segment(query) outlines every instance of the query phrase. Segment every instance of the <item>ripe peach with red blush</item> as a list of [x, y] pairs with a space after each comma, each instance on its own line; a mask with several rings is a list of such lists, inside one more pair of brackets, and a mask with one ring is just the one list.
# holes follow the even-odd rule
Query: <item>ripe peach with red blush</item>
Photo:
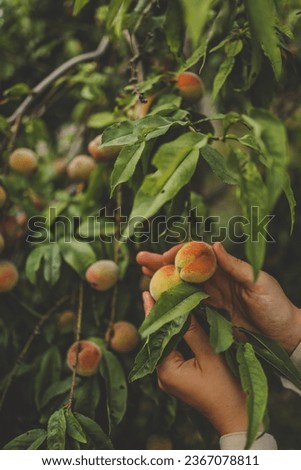
[[217, 265], [216, 258], [213, 248], [208, 243], [193, 241], [185, 244], [178, 252], [175, 258], [175, 265], [180, 278], [184, 281], [194, 283], [201, 283], [206, 281], [214, 274]]
[[119, 275], [119, 270], [118, 266], [114, 261], [110, 260], [99, 260], [91, 265], [87, 270], [85, 276], [91, 287], [99, 291], [105, 291], [111, 288], [117, 283]]
[[171, 288], [176, 286], [182, 283], [179, 273], [174, 265], [166, 265], [156, 271], [151, 280], [149, 288], [151, 296], [157, 301], [161, 295], [161, 294], [165, 292]]
[[72, 370], [76, 369], [77, 374], [83, 376], [89, 376], [97, 374], [98, 367], [102, 358], [102, 352], [100, 348], [93, 342], [88, 340], [81, 340], [73, 343], [70, 347], [67, 353], [67, 363], [68, 367]]
[[200, 77], [194, 73], [185, 71], [181, 73], [177, 76], [176, 82], [176, 86], [178, 90], [180, 96], [190, 102], [194, 102], [198, 101], [203, 97], [204, 93], [204, 86], [202, 81]]
[[0, 262], [0, 293], [5, 293], [10, 291], [14, 288], [18, 281], [19, 277], [18, 271], [14, 264], [12, 262], [3, 260], [1, 261]]

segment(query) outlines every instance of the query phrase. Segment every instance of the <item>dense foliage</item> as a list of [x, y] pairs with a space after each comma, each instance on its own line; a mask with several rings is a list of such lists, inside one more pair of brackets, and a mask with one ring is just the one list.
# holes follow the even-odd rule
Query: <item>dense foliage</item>
[[[177, 243], [194, 238], [210, 242], [221, 240], [231, 251], [251, 262], [255, 278], [262, 267], [277, 277], [292, 300], [300, 304], [300, 208], [295, 202], [300, 194], [301, 52], [301, 17], [298, 2], [293, 0], [75, 0], [0, 0], [0, 104], [1, 162], [0, 185], [8, 195], [1, 209], [0, 231], [5, 245], [0, 259], [11, 260], [19, 270], [19, 281], [12, 291], [0, 294], [0, 381], [1, 445], [13, 449], [96, 449], [147, 448], [150, 436], [170, 437], [174, 448], [217, 448], [219, 439], [209, 424], [195, 412], [157, 389], [155, 367], [165, 353], [180, 342], [193, 310], [208, 331], [215, 350], [224, 353], [249, 395], [249, 414], [253, 417], [248, 436], [250, 445], [263, 418], [270, 414], [272, 430], [283, 448], [301, 448], [300, 429], [296, 419], [296, 397], [281, 390], [279, 375], [287, 377], [300, 388], [301, 378], [286, 355], [277, 344], [245, 331], [249, 341], [243, 346], [234, 339], [230, 322], [224, 312], [216, 312], [203, 306], [204, 293], [191, 284], [174, 288], [173, 295], [163, 294], [145, 323], [140, 293], [149, 287], [134, 259], [140, 249], [161, 253]], [[87, 377], [77, 376], [66, 366], [66, 354], [75, 338], [94, 341], [103, 353], [98, 373]], [[88, 143], [102, 132], [102, 149], [117, 148], [117, 157], [97, 161], [88, 179], [73, 178], [69, 165], [79, 153], [88, 155]], [[126, 320], [140, 328], [141, 348], [125, 353], [114, 351], [106, 334], [114, 322]], [[114, 260], [120, 268], [117, 285], [103, 292], [93, 289], [85, 279], [86, 269], [99, 259]], [[201, 76], [205, 92], [201, 100], [187, 99], [177, 85], [178, 74], [189, 70]], [[15, 149], [26, 147], [39, 157], [36, 171], [24, 173], [12, 168], [10, 156]], [[61, 314], [66, 311], [73, 312], [65, 324]], [[267, 233], [261, 220], [269, 221]]]

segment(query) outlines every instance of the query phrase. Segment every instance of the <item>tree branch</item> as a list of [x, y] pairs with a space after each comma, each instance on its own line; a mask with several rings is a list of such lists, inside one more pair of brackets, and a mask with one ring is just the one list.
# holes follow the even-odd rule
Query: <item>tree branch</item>
[[100, 42], [96, 50], [91, 52], [85, 53], [72, 58], [66, 62], [61, 65], [53, 71], [37, 85], [33, 88], [30, 95], [25, 98], [25, 99], [8, 119], [8, 122], [11, 123], [22, 116], [37, 98], [40, 94], [44, 92], [50, 85], [69, 70], [82, 62], [86, 62], [95, 60], [101, 57], [105, 52], [109, 44], [109, 40], [105, 35]]
[[62, 306], [69, 298], [68, 294], [59, 300], [44, 316], [42, 316], [33, 329], [22, 350], [19, 355], [15, 364], [13, 368], [6, 378], [6, 382], [4, 387], [2, 393], [0, 400], [0, 409], [1, 409], [5, 399], [7, 393], [13, 380], [16, 376], [19, 369], [35, 338], [38, 334], [39, 335], [42, 327], [58, 309], [61, 305]]

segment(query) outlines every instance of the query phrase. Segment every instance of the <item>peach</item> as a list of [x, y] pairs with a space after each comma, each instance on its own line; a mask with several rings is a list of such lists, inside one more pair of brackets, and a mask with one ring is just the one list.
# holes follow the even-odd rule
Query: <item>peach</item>
[[179, 92], [180, 96], [190, 102], [194, 102], [199, 100], [203, 97], [204, 93], [204, 88], [203, 83], [200, 77], [194, 73], [190, 72], [181, 72], [177, 77], [176, 85]]
[[73, 331], [75, 327], [76, 323], [76, 315], [73, 311], [69, 310], [65, 310], [67, 311], [60, 312], [57, 317], [57, 324], [58, 328], [61, 333], [68, 333]]
[[8, 215], [1, 221], [0, 226], [4, 237], [6, 241], [10, 242], [12, 244], [17, 240], [21, 238], [24, 234], [26, 229], [27, 217], [24, 211], [20, 210], [14, 215]]
[[0, 252], [1, 254], [4, 249], [5, 245], [5, 241], [3, 236], [0, 232]]
[[172, 450], [173, 448], [172, 442], [170, 438], [167, 436], [156, 434], [152, 434], [154, 435], [149, 436], [146, 443], [146, 449], [149, 450]]
[[139, 335], [136, 327], [132, 324], [128, 322], [124, 321], [119, 321], [114, 323], [112, 327], [107, 330], [105, 339], [109, 344], [112, 350], [119, 353], [128, 353], [135, 349], [139, 343]]
[[1, 209], [4, 205], [6, 201], [7, 197], [7, 195], [5, 190], [2, 185], [1, 187], [0, 185], [0, 207]]
[[70, 178], [75, 181], [80, 182], [88, 180], [91, 173], [95, 167], [95, 163], [91, 157], [86, 155], [78, 155], [67, 165], [67, 173]]
[[113, 146], [115, 145], [102, 147], [102, 134], [101, 134], [97, 136], [88, 144], [88, 150], [91, 156], [97, 161], [102, 161], [106, 162], [112, 160], [114, 160], [118, 155], [122, 147], [120, 146]]
[[178, 252], [175, 258], [175, 265], [179, 273], [180, 278], [184, 281], [194, 283], [202, 283], [209, 279], [215, 272], [217, 262], [215, 254], [212, 248], [208, 243], [193, 241], [185, 244]]
[[117, 283], [119, 275], [119, 270], [118, 266], [114, 261], [110, 260], [99, 260], [91, 265], [87, 270], [85, 276], [87, 281], [90, 283], [91, 287], [99, 291], [105, 291], [111, 288]]
[[8, 261], [2, 260], [4, 261], [0, 261], [0, 293], [3, 293], [11, 291], [15, 286], [18, 282], [19, 276], [18, 272], [14, 264]]
[[73, 343], [70, 347], [67, 353], [67, 363], [68, 367], [72, 370], [76, 369], [77, 374], [83, 376], [88, 376], [95, 375], [97, 372], [99, 364], [102, 358], [102, 352], [100, 348], [93, 342], [88, 340], [82, 340]]
[[10, 168], [19, 173], [26, 175], [31, 175], [36, 169], [38, 165], [38, 161], [37, 156], [32, 150], [25, 148], [18, 148], [12, 152], [9, 157], [9, 164]]
[[182, 283], [179, 273], [174, 265], [166, 265], [156, 271], [152, 278], [150, 282], [149, 290], [151, 295], [156, 302], [164, 291], [168, 290], [173, 287]]

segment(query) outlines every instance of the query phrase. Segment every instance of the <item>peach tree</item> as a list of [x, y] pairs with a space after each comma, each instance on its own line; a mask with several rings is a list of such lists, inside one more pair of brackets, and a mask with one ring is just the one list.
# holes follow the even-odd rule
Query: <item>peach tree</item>
[[[141, 249], [160, 253], [179, 243], [195, 240], [220, 241], [252, 264], [255, 280], [261, 268], [271, 259], [269, 246], [276, 236], [277, 247], [293, 232], [296, 205], [290, 178], [291, 168], [299, 168], [296, 157], [299, 148], [300, 106], [296, 97], [300, 96], [301, 24], [297, 1], [271, 0], [138, 0], [110, 0], [40, 1], [2, 1], [3, 14], [0, 118], [1, 146], [0, 203], [0, 247], [1, 365], [0, 401], [2, 422], [6, 423], [0, 438], [5, 449], [217, 448], [217, 435], [203, 417], [157, 388], [155, 368], [174, 346], [186, 350], [182, 340], [193, 311], [210, 336], [210, 341], [217, 354], [224, 354], [231, 369], [239, 377], [248, 397], [249, 430], [247, 446], [251, 445], [262, 421], [267, 422], [269, 392], [284, 376], [301, 389], [301, 377], [283, 349], [273, 341], [234, 325], [248, 338], [245, 343], [238, 342], [227, 314], [204, 306], [205, 292], [190, 282], [179, 283], [162, 294], [145, 321], [140, 292], [150, 288], [134, 258]], [[290, 216], [279, 230], [269, 223], [280, 204]]]

